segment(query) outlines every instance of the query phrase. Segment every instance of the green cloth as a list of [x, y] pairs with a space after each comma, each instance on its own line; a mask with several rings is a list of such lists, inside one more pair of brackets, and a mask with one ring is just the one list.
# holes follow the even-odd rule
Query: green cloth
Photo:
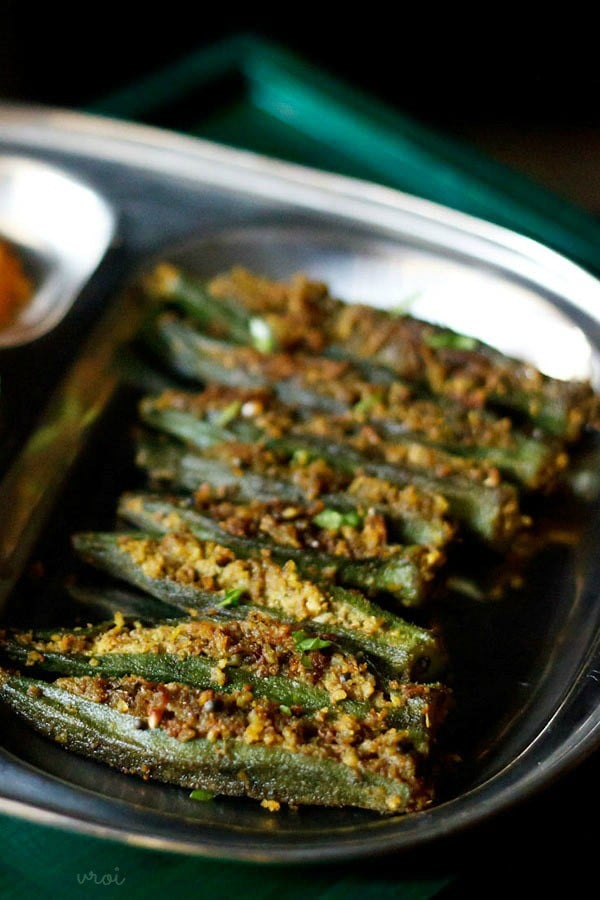
[[436, 896], [450, 881], [449, 877], [418, 876], [402, 877], [402, 865], [396, 860], [388, 862], [374, 859], [359, 865], [349, 864], [305, 867], [290, 865], [269, 866], [215, 861], [130, 847], [116, 842], [87, 837], [6, 817], [0, 817], [0, 897], [4, 900], [48, 900], [101, 897], [125, 897], [129, 900], [152, 900], [158, 898], [233, 900], [346, 900], [424, 900]]
[[226, 144], [329, 171], [377, 182], [473, 215], [532, 237], [593, 271], [600, 271], [600, 222], [596, 217], [510, 168], [496, 162], [472, 146], [431, 129], [354, 88], [336, 80], [282, 48], [255, 36], [239, 35], [194, 53], [158, 72], [97, 101], [88, 111], [167, 127]]

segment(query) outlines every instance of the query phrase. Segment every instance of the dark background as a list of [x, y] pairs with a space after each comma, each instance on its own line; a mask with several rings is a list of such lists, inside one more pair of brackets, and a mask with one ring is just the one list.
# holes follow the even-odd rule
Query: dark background
[[586, 52], [586, 43], [594, 44], [593, 25], [579, 18], [571, 22], [563, 9], [555, 25], [547, 14], [542, 22], [527, 25], [516, 11], [489, 9], [479, 22], [472, 13], [464, 22], [457, 11], [442, 13], [431, 8], [420, 13], [397, 6], [387, 9], [381, 4], [356, 10], [340, 6], [333, 22], [318, 15], [328, 10], [326, 3], [316, 10], [289, 6], [286, 16], [262, 13], [253, 6], [248, 14], [176, 1], [154, 6], [108, 0], [100, 5], [75, 5], [31, 3], [25, 0], [0, 0], [1, 94], [57, 104], [75, 105], [90, 100], [228, 34], [250, 31], [280, 42], [332, 73], [377, 94], [403, 110], [430, 121], [456, 128], [473, 122], [587, 126], [600, 124], [597, 52]]
[[574, 8], [562, 9], [556, 22], [549, 11], [528, 24], [521, 9], [489, 7], [463, 17], [455, 8], [440, 12], [433, 7], [417, 11], [399, 5], [343, 6], [285, 7], [285, 14], [264, 13], [253, 7], [246, 13], [174, 1], [153, 8], [146, 4], [106, 2], [99, 5], [36, 4], [22, 0], [0, 0], [0, 98], [76, 108], [234, 32], [252, 32], [282, 44], [336, 77], [373, 94], [396, 109], [434, 127], [474, 143], [501, 160], [522, 170], [593, 211], [600, 211], [600, 87], [594, 26]]

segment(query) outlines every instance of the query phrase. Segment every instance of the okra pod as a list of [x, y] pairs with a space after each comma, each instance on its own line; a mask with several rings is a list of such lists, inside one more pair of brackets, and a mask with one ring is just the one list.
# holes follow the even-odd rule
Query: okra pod
[[[513, 485], [503, 482], [493, 472], [482, 482], [480, 472], [445, 470], [446, 461], [420, 448], [412, 458], [401, 463], [395, 459], [388, 461], [386, 448], [374, 446], [371, 452], [361, 452], [348, 444], [341, 445], [311, 434], [294, 434], [272, 439], [259, 444], [223, 443], [207, 449], [197, 448], [197, 453], [167, 452], [174, 467], [178, 483], [195, 488], [205, 481], [217, 487], [237, 488], [247, 495], [262, 499], [301, 493], [284, 487], [290, 476], [285, 474], [291, 463], [296, 463], [296, 472], [316, 463], [338, 480], [334, 492], [346, 490], [351, 483], [362, 476], [380, 479], [402, 489], [412, 485], [423, 493], [441, 495], [447, 502], [450, 515], [467, 532], [486, 543], [501, 549], [511, 541], [523, 526], [518, 492]], [[142, 451], [137, 460], [144, 466], [153, 454]], [[152, 465], [158, 476], [164, 472], [168, 479], [168, 466]], [[268, 473], [273, 464], [279, 481], [271, 483]], [[226, 466], [227, 457], [239, 464]], [[261, 466], [267, 478], [260, 474]]]
[[169, 533], [160, 537], [135, 533], [83, 533], [74, 536], [74, 548], [84, 561], [168, 603], [184, 609], [230, 612], [226, 599], [229, 592], [234, 591], [248, 611], [254, 608], [290, 622], [306, 623], [307, 627], [327, 630], [346, 647], [354, 652], [361, 651], [384, 664], [405, 680], [432, 680], [444, 669], [445, 657], [439, 639], [433, 632], [410, 623], [370, 601], [357, 591], [317, 584], [300, 578], [296, 565], [292, 560], [281, 566], [267, 557], [238, 559], [230, 549], [210, 541], [200, 541], [192, 535]]
[[[307, 536], [304, 546], [290, 546], [280, 541], [283, 522], [277, 527], [272, 515], [277, 512], [275, 504], [263, 504], [229, 509], [232, 525], [239, 529], [241, 515], [245, 514], [247, 523], [251, 514], [259, 521], [274, 522], [269, 537], [258, 529], [254, 537], [231, 533], [215, 519], [171, 498], [160, 495], [133, 493], [122, 496], [119, 505], [119, 515], [143, 530], [163, 532], [188, 530], [200, 540], [213, 541], [228, 548], [239, 558], [244, 559], [260, 555], [266, 550], [272, 560], [281, 565], [293, 559], [301, 576], [314, 581], [321, 581], [357, 588], [369, 595], [388, 594], [403, 606], [418, 606], [426, 599], [429, 587], [445, 559], [438, 549], [417, 545], [407, 546], [383, 544], [377, 523], [371, 523], [374, 533], [373, 547], [369, 546], [370, 556], [353, 556], [352, 548], [361, 548], [361, 532], [357, 527], [360, 522], [342, 526], [343, 517], [330, 510], [320, 510], [326, 522], [333, 517], [340, 520], [340, 528], [335, 528], [331, 537], [327, 538], [328, 528], [312, 524], [312, 532], [300, 529], [295, 534]], [[287, 518], [288, 532], [292, 522]], [[301, 524], [306, 526], [310, 523], [305, 520]]]
[[[562, 442], [543, 435], [531, 436], [516, 427], [508, 417], [501, 417], [485, 410], [468, 409], [447, 399], [414, 396], [414, 389], [398, 380], [382, 384], [378, 371], [371, 372], [371, 381], [364, 364], [361, 370], [353, 363], [320, 357], [283, 354], [263, 354], [253, 349], [216, 341], [196, 331], [184, 321], [164, 316], [156, 321], [163, 355], [174, 369], [188, 378], [244, 389], [271, 388], [262, 399], [272, 411], [269, 424], [276, 422], [276, 399], [296, 409], [296, 427], [306, 418], [306, 408], [328, 413], [329, 428], [333, 427], [332, 414], [349, 434], [353, 426], [363, 423], [379, 430], [381, 439], [390, 438], [395, 444], [416, 445], [437, 448], [481, 466], [496, 467], [506, 477], [531, 490], [551, 487], [568, 462]], [[182, 437], [189, 431], [198, 441], [210, 423], [201, 423], [195, 431], [186, 417], [183, 402], [177, 410], [178, 392], [168, 392], [153, 402], [147, 400], [141, 412], [149, 423], [162, 420], [162, 427]], [[233, 423], [240, 440], [252, 439], [251, 416], [238, 416]], [[282, 410], [284, 419], [295, 418]], [[249, 409], [254, 401], [248, 400], [245, 405]]]
[[373, 710], [365, 720], [323, 709], [311, 716], [300, 716], [276, 703], [254, 697], [250, 691], [221, 694], [174, 683], [157, 684], [135, 676], [117, 679], [97, 677], [65, 678], [49, 683], [0, 670], [0, 699], [34, 729], [72, 751], [118, 768], [121, 772], [223, 795], [246, 796], [260, 800], [270, 809], [277, 809], [281, 802], [297, 805], [354, 806], [383, 813], [402, 813], [426, 807], [433, 800], [428, 760], [413, 750], [402, 731], [387, 726], [384, 715]]
[[[191, 307], [187, 307], [204, 329], [218, 337], [249, 344], [247, 324], [236, 333], [212, 326], [221, 306], [237, 309], [242, 322], [261, 321], [272, 336], [268, 350], [292, 348], [318, 352], [358, 361], [369, 361], [392, 372], [396, 376], [426, 389], [434, 395], [451, 398], [464, 405], [476, 408], [499, 408], [570, 441], [577, 440], [586, 424], [594, 424], [598, 414], [598, 401], [590, 384], [584, 381], [564, 381], [545, 375], [531, 365], [510, 357], [476, 339], [407, 315], [395, 315], [385, 310], [358, 304], [348, 304], [332, 298], [324, 285], [295, 280], [288, 284], [267, 281], [241, 269], [234, 270], [204, 285], [203, 320]], [[163, 285], [162, 299], [182, 306], [186, 288], [171, 290], [177, 279], [173, 273], [171, 283]]]
[[436, 459], [432, 470], [427, 467], [430, 455], [419, 453], [419, 466], [387, 459], [387, 451], [374, 446], [372, 454], [361, 452], [348, 445], [340, 445], [318, 436], [292, 434], [265, 442], [265, 448], [281, 459], [289, 460], [293, 456], [301, 455], [307, 462], [317, 459], [348, 476], [356, 477], [362, 474], [382, 479], [400, 487], [412, 484], [421, 490], [442, 495], [448, 503], [450, 513], [465, 531], [494, 547], [502, 549], [519, 533], [524, 523], [520, 510], [519, 496], [515, 487], [491, 476], [484, 481], [479, 480], [478, 473], [456, 471], [444, 472], [444, 463], [440, 462], [436, 472]]
[[75, 582], [65, 586], [70, 600], [86, 612], [87, 620], [105, 621], [117, 614], [149, 624], [163, 620], [181, 618], [183, 614], [181, 608], [167, 604], [145, 593], [112, 585], [86, 584]]
[[417, 487], [413, 484], [401, 486], [363, 473], [350, 476], [318, 462], [305, 464], [299, 459], [280, 465], [272, 454], [255, 445], [251, 456], [246, 454], [241, 467], [237, 454], [238, 445], [219, 445], [214, 455], [204, 455], [189, 449], [177, 442], [146, 436], [140, 440], [136, 457], [137, 465], [146, 471], [153, 482], [190, 493], [209, 488], [218, 496], [227, 496], [246, 501], [254, 500], [267, 502], [283, 500], [292, 504], [301, 504], [318, 500], [327, 508], [343, 514], [363, 515], [370, 508], [383, 515], [394, 539], [407, 543], [416, 543], [442, 547], [453, 538], [456, 529], [449, 519], [447, 501], [440, 495]]
[[113, 622], [98, 628], [66, 630], [51, 633], [9, 632], [0, 637], [0, 651], [15, 663], [66, 675], [118, 677], [136, 675], [154, 682], [176, 682], [227, 693], [250, 689], [256, 695], [308, 714], [326, 707], [339, 709], [359, 718], [365, 718], [373, 707], [385, 711], [389, 724], [408, 731], [414, 746], [421, 752], [427, 752], [448, 700], [448, 691], [440, 685], [416, 686], [380, 678], [367, 665], [325, 637], [308, 637], [305, 632], [254, 611], [245, 617], [229, 620], [189, 618], [176, 622], [161, 622], [145, 628], [139, 623], [126, 623], [118, 613]]

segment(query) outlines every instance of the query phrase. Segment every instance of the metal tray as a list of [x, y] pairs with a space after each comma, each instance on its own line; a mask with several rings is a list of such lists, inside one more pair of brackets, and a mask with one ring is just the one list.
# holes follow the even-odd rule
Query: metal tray
[[[600, 336], [600, 284], [570, 261], [521, 236], [393, 190], [284, 163], [159, 130], [56, 110], [7, 107], [0, 109], [0, 153], [44, 160], [83, 180], [118, 213], [118, 226], [110, 253], [56, 329], [39, 342], [0, 353], [4, 404], [25, 403], [29, 370], [50, 374], [44, 384], [58, 384], [51, 398], [35, 392], [0, 484], [0, 537], [0, 597], [10, 617], [57, 623], [64, 612], [48, 586], [70, 571], [68, 533], [83, 527], [103, 527], [109, 520], [119, 490], [133, 473], [124, 421], [133, 408], [116, 363], [123, 344], [135, 330], [137, 312], [121, 292], [128, 279], [158, 256], [176, 259], [207, 275], [237, 261], [278, 277], [299, 269], [330, 282], [334, 294], [392, 307], [412, 296], [416, 313], [476, 333], [558, 375], [596, 377]], [[484, 822], [542, 788], [590, 754], [600, 741], [598, 551], [600, 517], [593, 479], [587, 479], [588, 496], [577, 511], [581, 540], [542, 559], [531, 592], [492, 606], [457, 605], [444, 614], [449, 648], [454, 661], [459, 715], [455, 737], [468, 760], [459, 778], [429, 811], [385, 820], [359, 811], [307, 809], [273, 816], [251, 802], [224, 799], [193, 805], [183, 790], [138, 781], [67, 753], [5, 719], [0, 748], [0, 811], [134, 844], [214, 857], [262, 861], [325, 861], [419, 848]], [[27, 565], [42, 559], [48, 577], [36, 585]], [[4, 431], [10, 440], [11, 420], [5, 414]]]

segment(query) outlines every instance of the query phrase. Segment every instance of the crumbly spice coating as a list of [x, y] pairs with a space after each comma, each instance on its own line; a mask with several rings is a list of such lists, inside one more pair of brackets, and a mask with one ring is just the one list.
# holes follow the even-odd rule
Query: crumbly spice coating
[[[375, 456], [388, 463], [427, 469], [439, 477], [444, 477], [454, 472], [465, 474], [472, 479], [497, 484], [500, 479], [498, 469], [488, 466], [475, 464], [470, 460], [450, 455], [442, 450], [415, 442], [399, 442], [388, 439], [374, 424], [357, 422], [352, 414], [332, 416], [319, 413], [303, 414], [278, 401], [268, 390], [249, 391], [212, 385], [200, 394], [188, 394], [171, 390], [164, 393], [156, 402], [158, 408], [173, 408], [186, 411], [200, 418], [210, 418], [210, 414], [231, 410], [233, 418], [242, 417], [251, 419], [262, 433], [261, 438], [266, 440], [287, 435], [307, 435], [325, 438], [332, 442], [344, 444], [371, 457]], [[327, 374], [327, 383], [336, 383], [336, 374]], [[337, 367], [342, 364], [325, 360], [327, 366]], [[233, 348], [232, 353], [243, 352], [249, 348]], [[271, 358], [259, 355], [268, 362]]]
[[[303, 414], [281, 403], [267, 390], [249, 392], [213, 386], [197, 395], [169, 391], [156, 401], [158, 406], [184, 409], [203, 419], [216, 410], [236, 408], [232, 415], [250, 417], [261, 431], [261, 438], [250, 445], [235, 441], [215, 447], [209, 455], [224, 456], [241, 469], [263, 467], [275, 475], [278, 470], [284, 474], [275, 452], [264, 448], [264, 441], [286, 435], [316, 437], [347, 446], [374, 461], [424, 471], [440, 479], [453, 475], [460, 475], [488, 486], [496, 487], [503, 481], [498, 468], [483, 461], [478, 463], [467, 457], [457, 456], [443, 449], [406, 438], [401, 441], [392, 439], [371, 422], [358, 422], [352, 414], [331, 416], [320, 413]], [[302, 459], [302, 451], [298, 451], [286, 466], [287, 474], [313, 499], [323, 492], [347, 489], [350, 476], [334, 472], [325, 461]], [[566, 465], [566, 455], [557, 453], [554, 466], [549, 465], [548, 478]], [[498, 432], [508, 440], [513, 440], [510, 430], [500, 427]]]
[[[204, 350], [205, 356], [213, 353], [218, 363], [230, 369], [241, 368], [252, 376], [259, 376], [269, 384], [290, 381], [301, 391], [313, 391], [326, 403], [333, 402], [340, 410], [338, 421], [348, 427], [362, 423], [383, 422], [394, 423], [399, 432], [420, 436], [430, 442], [451, 448], [455, 446], [465, 450], [491, 448], [518, 452], [526, 436], [518, 430], [510, 417], [497, 415], [440, 398], [426, 399], [417, 395], [414, 386], [398, 380], [388, 384], [378, 384], [365, 380], [356, 365], [349, 361], [296, 354], [274, 353], [266, 355], [251, 348], [232, 345], [226, 349]], [[276, 400], [276, 392], [267, 388], [247, 390], [210, 385], [202, 395], [186, 395], [176, 391], [165, 392], [158, 405], [173, 406], [201, 415], [226, 403], [238, 402], [242, 415], [255, 418], [256, 425], [275, 438], [298, 423], [299, 413]], [[548, 443], [548, 461], [557, 472], [564, 469], [568, 461], [562, 445], [558, 441], [553, 449]]]
[[[475, 409], [482, 409], [490, 403], [501, 403], [504, 397], [520, 397], [525, 412], [535, 418], [544, 404], [559, 401], [564, 413], [565, 437], [576, 441], [586, 423], [598, 418], [598, 398], [588, 382], [563, 382], [545, 375], [529, 364], [505, 357], [491, 348], [475, 344], [472, 349], [436, 342], [438, 328], [409, 315], [392, 316], [387, 311], [361, 304], [349, 304], [332, 298], [324, 286], [309, 282], [304, 276], [297, 276], [288, 285], [259, 278], [245, 270], [234, 270], [213, 280], [208, 287], [215, 297], [233, 297], [247, 309], [257, 313], [267, 310], [283, 349], [296, 348], [319, 352], [331, 344], [342, 344], [347, 352], [361, 359], [372, 360], [394, 371], [399, 378], [425, 385], [435, 393]], [[290, 316], [290, 285], [303, 283], [306, 296], [314, 299], [305, 305], [301, 315]]]
[[417, 442], [407, 441], [400, 442], [388, 439], [372, 423], [357, 426], [350, 418], [319, 415], [315, 415], [291, 429], [294, 435], [310, 435], [327, 439], [335, 443], [345, 444], [370, 459], [402, 467], [422, 469], [438, 478], [444, 478], [454, 474], [464, 475], [472, 480], [493, 486], [499, 484], [501, 477], [497, 467], [476, 464], [471, 459], [455, 456], [436, 447]]
[[212, 518], [228, 533], [237, 537], [256, 539], [270, 539], [280, 546], [301, 550], [314, 551], [354, 559], [385, 558], [401, 550], [400, 546], [389, 542], [384, 516], [370, 509], [354, 524], [348, 524], [343, 521], [336, 527], [322, 527], [316, 521], [325, 508], [323, 502], [315, 502], [307, 506], [300, 506], [281, 501], [254, 501], [245, 504], [228, 501], [214, 502], [204, 502], [196, 499], [196, 509]]
[[[202, 453], [207, 457], [228, 461], [234, 471], [247, 471], [275, 478], [279, 475], [290, 480], [311, 500], [325, 494], [352, 491], [355, 480], [365, 475], [364, 468], [360, 466], [347, 471], [333, 468], [321, 457], [312, 458], [309, 452], [297, 451], [287, 463], [277, 460], [274, 452], [261, 446], [259, 442], [254, 444], [244, 444], [240, 442], [229, 442], [215, 445]], [[487, 489], [495, 490], [498, 509], [494, 525], [494, 540], [499, 546], [519, 532], [527, 525], [527, 518], [521, 514], [518, 493], [514, 486], [502, 480], [496, 468], [479, 468], [468, 463], [463, 470], [459, 461], [454, 465], [442, 451], [416, 445], [381, 448], [374, 444], [374, 463], [398, 464], [408, 457], [415, 473], [426, 477], [433, 474], [442, 479], [452, 475], [464, 480], [466, 490], [470, 481], [481, 484]], [[417, 499], [417, 494], [404, 494], [405, 499]], [[424, 494], [419, 492], [418, 497], [423, 498]], [[410, 483], [410, 473], [406, 479]]]
[[[213, 742], [233, 739], [266, 747], [276, 747], [322, 759], [330, 759], [350, 767], [358, 773], [376, 773], [384, 777], [417, 784], [421, 780], [418, 770], [421, 761], [412, 749], [408, 732], [387, 726], [385, 710], [372, 709], [365, 718], [359, 719], [347, 713], [333, 713], [327, 707], [308, 717], [264, 698], [256, 698], [249, 689], [228, 694], [194, 688], [178, 683], [158, 684], [137, 676], [113, 679], [96, 676], [57, 678], [56, 686], [93, 702], [107, 705], [121, 713], [134, 717], [149, 728], [160, 728], [181, 742], [204, 738]], [[428, 789], [423, 785], [423, 801], [428, 802], [430, 798]]]
[[326, 594], [316, 585], [301, 579], [293, 562], [280, 566], [271, 561], [266, 550], [260, 557], [237, 560], [233, 551], [214, 542], [198, 540], [188, 533], [167, 533], [161, 538], [120, 537], [120, 549], [129, 555], [148, 577], [159, 579], [165, 578], [181, 584], [194, 586], [203, 591], [227, 591], [233, 589], [242, 589], [252, 603], [269, 607], [282, 608], [296, 619], [312, 618], [326, 611], [329, 605]]
[[148, 577], [169, 580], [205, 591], [243, 590], [250, 603], [281, 611], [295, 620], [311, 619], [322, 625], [337, 625], [351, 629], [357, 629], [366, 634], [376, 634], [383, 624], [383, 618], [366, 614], [355, 608], [339, 602], [321, 586], [301, 578], [294, 562], [290, 560], [281, 566], [273, 562], [265, 550], [260, 557], [238, 560], [230, 549], [209, 541], [199, 541], [187, 532], [167, 534], [160, 538], [121, 537], [119, 543], [121, 551], [129, 555]]
[[249, 312], [261, 316], [268, 324], [277, 346], [283, 349], [303, 349], [316, 353], [323, 348], [323, 333], [321, 327], [324, 311], [335, 306], [335, 301], [331, 298], [326, 284], [311, 280], [301, 273], [294, 275], [289, 282], [279, 282], [257, 275], [242, 267], [234, 267], [231, 271], [219, 275], [211, 280], [208, 285], [209, 292], [216, 298], [231, 299], [240, 303]]
[[296, 626], [274, 620], [253, 610], [247, 617], [231, 621], [193, 618], [172, 624], [168, 623], [145, 627], [138, 622], [132, 623], [118, 617], [113, 626], [98, 634], [93, 631], [60, 632], [47, 639], [34, 638], [31, 632], [15, 635], [17, 642], [36, 650], [36, 658], [31, 657], [31, 664], [40, 661], [44, 653], [54, 652], [66, 654], [77, 653], [93, 658], [111, 653], [172, 654], [183, 660], [190, 657], [202, 656], [214, 660], [219, 672], [219, 684], [227, 684], [227, 667], [240, 667], [260, 677], [280, 676], [323, 689], [328, 693], [333, 703], [343, 700], [368, 701], [383, 704], [387, 699], [378, 687], [375, 677], [364, 662], [359, 662], [352, 654], [340, 652], [334, 645], [310, 652], [310, 668], [306, 663], [305, 653], [299, 650], [293, 636]]
[[588, 382], [564, 382], [545, 375], [529, 364], [505, 357], [491, 348], [477, 345], [471, 349], [436, 344], [436, 328], [411, 316], [393, 317], [372, 307], [340, 303], [334, 315], [326, 319], [329, 341], [343, 343], [347, 351], [361, 358], [372, 359], [391, 368], [399, 377], [425, 384], [434, 392], [476, 409], [481, 409], [490, 403], [501, 403], [503, 398], [520, 398], [524, 410], [535, 419], [544, 404], [559, 401], [565, 413], [565, 436], [570, 440], [577, 439], [585, 422], [596, 417], [598, 400]]

